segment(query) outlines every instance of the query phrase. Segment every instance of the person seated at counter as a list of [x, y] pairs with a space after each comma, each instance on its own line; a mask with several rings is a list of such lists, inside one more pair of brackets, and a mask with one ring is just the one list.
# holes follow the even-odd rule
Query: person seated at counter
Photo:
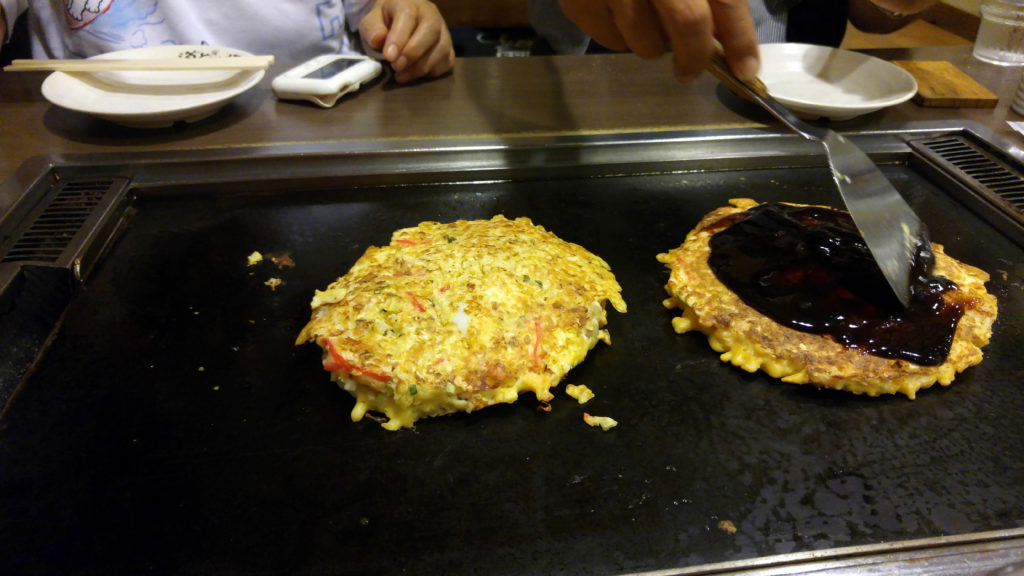
[[630, 50], [642, 58], [655, 58], [667, 52], [673, 52], [673, 73], [681, 82], [697, 78], [707, 66], [716, 40], [720, 43], [732, 70], [739, 78], [750, 79], [759, 69], [758, 42], [797, 42], [837, 47], [842, 40], [848, 21], [861, 31], [872, 33], [890, 33], [908, 24], [920, 13], [940, 0], [762, 0], [724, 0], [529, 0], [529, 17], [534, 28], [558, 53], [584, 53], [591, 39], [607, 48], [621, 51]]
[[258, 54], [272, 54], [281, 61], [298, 63], [322, 54], [350, 52], [379, 54], [393, 67], [395, 80], [402, 83], [423, 77], [436, 77], [453, 69], [454, 51], [449, 31], [437, 6], [429, 0], [337, 0], [313, 3], [296, 0], [278, 0], [274, 2], [254, 2], [239, 0], [177, 0], [170, 2], [155, 0], [0, 0], [0, 35], [6, 45], [15, 20], [25, 12], [33, 58], [82, 58], [112, 51], [168, 44], [202, 44], [235, 48]]

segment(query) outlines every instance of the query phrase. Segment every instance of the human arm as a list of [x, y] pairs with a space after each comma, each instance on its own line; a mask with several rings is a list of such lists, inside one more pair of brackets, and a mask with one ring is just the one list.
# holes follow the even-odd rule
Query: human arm
[[757, 36], [746, 0], [558, 0], [564, 13], [595, 41], [613, 50], [631, 50], [640, 57], [653, 58], [671, 50], [673, 54], [673, 73], [679, 81], [689, 81], [699, 76], [709, 63], [716, 39], [722, 46], [727, 60], [734, 73], [741, 78], [748, 79], [755, 75], [759, 67]]
[[448, 28], [436, 5], [428, 0], [375, 0], [373, 6], [359, 23], [359, 32], [364, 45], [370, 49], [380, 52], [391, 65], [396, 82], [404, 83], [426, 76], [435, 77], [448, 72], [454, 65], [454, 49]]
[[849, 19], [851, 24], [863, 32], [884, 34], [900, 29], [914, 20], [919, 13], [937, 4], [940, 0], [849, 0]]
[[0, 50], [2, 50], [2, 45], [6, 42], [7, 36], [7, 27], [6, 14], [3, 5], [0, 5]]

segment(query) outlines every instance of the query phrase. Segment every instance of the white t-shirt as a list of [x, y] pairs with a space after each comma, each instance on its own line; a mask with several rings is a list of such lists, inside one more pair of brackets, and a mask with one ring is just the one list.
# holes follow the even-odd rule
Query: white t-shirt
[[207, 45], [234, 48], [257, 54], [270, 54], [282, 61], [302, 61], [321, 54], [362, 51], [355, 36], [359, 22], [373, 4], [371, 0], [0, 0], [5, 12], [9, 31], [18, 16], [26, 11], [33, 58], [70, 58], [87, 57], [111, 51], [171, 44]]

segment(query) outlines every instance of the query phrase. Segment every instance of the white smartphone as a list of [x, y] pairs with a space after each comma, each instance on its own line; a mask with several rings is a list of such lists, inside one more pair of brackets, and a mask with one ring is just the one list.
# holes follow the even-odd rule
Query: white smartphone
[[272, 83], [272, 89], [279, 99], [307, 100], [325, 108], [333, 107], [341, 96], [358, 89], [362, 84], [377, 77], [382, 71], [382, 65], [377, 61], [362, 55], [351, 55], [329, 54], [313, 58], [275, 77]]

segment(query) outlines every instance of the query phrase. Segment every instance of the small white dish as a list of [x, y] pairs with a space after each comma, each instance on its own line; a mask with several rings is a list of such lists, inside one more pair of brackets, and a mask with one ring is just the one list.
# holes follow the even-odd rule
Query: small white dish
[[766, 86], [770, 95], [799, 116], [808, 119], [846, 120], [909, 100], [917, 93], [917, 84], [913, 76], [897, 65], [860, 53], [821, 46], [790, 43], [760, 45], [762, 65], [759, 76]]
[[[52, 104], [128, 126], [149, 128], [170, 126], [177, 122], [194, 122], [212, 115], [232, 99], [256, 85], [266, 73], [262, 70], [170, 70], [166, 71], [128, 71], [81, 73], [55, 72], [46, 78], [42, 85], [42, 94]], [[165, 45], [107, 53], [95, 59], [184, 58], [198, 58], [248, 56], [252, 54], [235, 49], [192, 45]]]

